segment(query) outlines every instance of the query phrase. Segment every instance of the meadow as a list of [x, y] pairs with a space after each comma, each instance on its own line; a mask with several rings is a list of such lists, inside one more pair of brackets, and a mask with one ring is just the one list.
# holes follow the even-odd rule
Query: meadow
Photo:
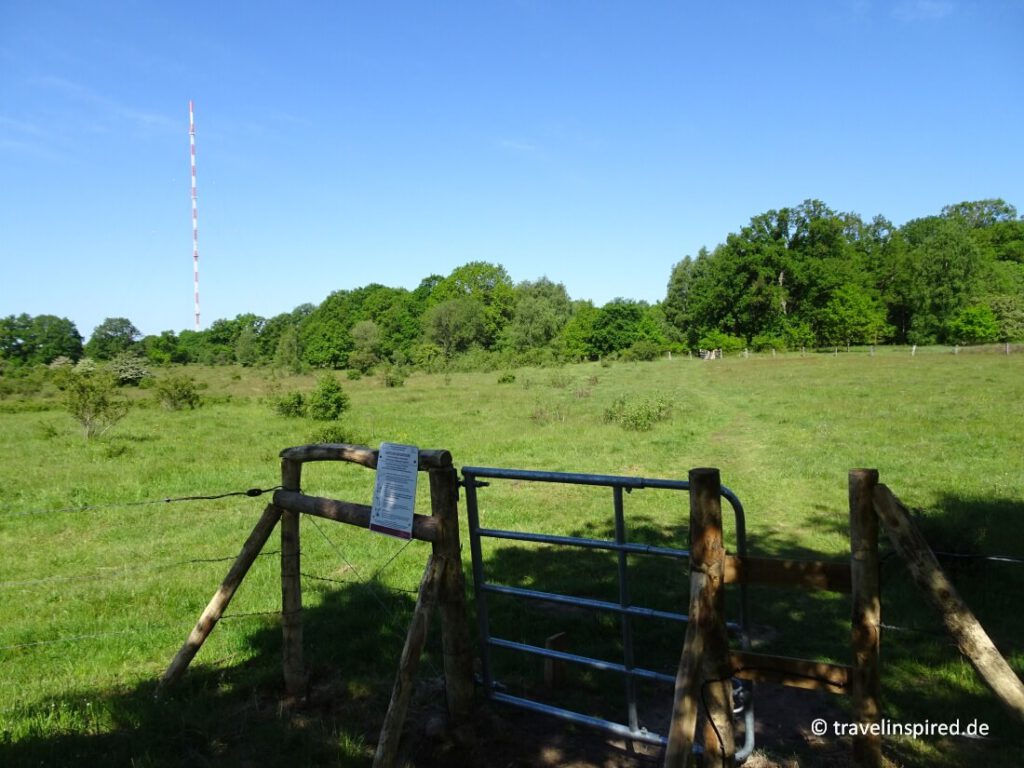
[[[377, 376], [342, 381], [352, 409], [336, 424], [279, 416], [268, 404], [272, 396], [314, 388], [315, 375], [283, 376], [262, 368], [187, 367], [203, 386], [204, 405], [196, 410], [165, 411], [145, 388], [129, 393], [137, 406], [105, 436], [87, 442], [49, 390], [0, 401], [0, 481], [5, 492], [0, 533], [0, 765], [369, 765], [427, 548], [310, 518], [302, 521], [302, 565], [311, 696], [303, 707], [281, 700], [278, 564], [275, 535], [181, 684], [156, 698], [156, 682], [222, 578], [269, 497], [165, 502], [161, 499], [271, 488], [280, 482], [278, 453], [286, 447], [314, 442], [402, 442], [451, 451], [455, 464], [683, 479], [691, 467], [715, 466], [746, 508], [750, 552], [840, 560], [848, 557], [847, 471], [870, 466], [910, 508], [968, 603], [1017, 671], [1024, 674], [1024, 563], [984, 559], [991, 554], [1024, 561], [1024, 354], [889, 350], [854, 350], [848, 353], [580, 365], [506, 372], [414, 374], [400, 387], [384, 387]], [[890, 739], [884, 752], [897, 765], [1021, 764], [1024, 745], [1016, 727], [942, 632], [941, 623], [917, 594], [897, 556], [883, 559], [883, 709], [893, 721], [982, 720], [992, 728], [989, 740]], [[819, 594], [764, 589], [754, 592], [752, 619], [759, 650], [847, 662], [850, 604]], [[608, 534], [613, 523], [607, 493], [495, 481], [479, 498], [486, 525], [563, 534]], [[604, 597], [614, 576], [610, 559], [505, 543], [486, 546], [489, 571], [506, 583], [561, 588]], [[686, 497], [642, 490], [625, 499], [631, 539], [685, 547]], [[305, 468], [304, 492], [369, 504], [373, 473], [358, 467], [319, 463]], [[497, 630], [533, 643], [575, 618], [497, 603], [491, 608]], [[655, 606], [685, 611], [686, 575], [638, 563], [634, 591]], [[640, 646], [652, 663], [673, 671], [683, 632], [652, 631]], [[512, 690], [533, 691], [539, 673], [537, 660], [497, 659], [500, 674]], [[605, 683], [581, 676], [566, 694], [577, 705], [607, 708]], [[769, 751], [769, 758], [825, 766], [829, 759], [796, 741]], [[607, 625], [574, 629], [596, 648], [619, 641]], [[639, 424], [606, 418], [625, 407], [657, 412], [663, 419]], [[439, 673], [439, 647], [434, 642], [421, 673], [429, 681]], [[770, 702], [757, 711], [771, 721]]]

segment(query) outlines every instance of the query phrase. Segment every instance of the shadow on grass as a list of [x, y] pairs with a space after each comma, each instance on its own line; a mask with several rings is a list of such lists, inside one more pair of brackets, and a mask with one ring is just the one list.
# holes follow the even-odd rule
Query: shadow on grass
[[[950, 766], [981, 761], [991, 765], [1024, 765], [1024, 734], [952, 644], [937, 615], [909, 579], [902, 561], [889, 551], [883, 531], [882, 689], [883, 717], [906, 722], [985, 722], [993, 737], [986, 741], [955, 739], [886, 739], [886, 751], [904, 764]], [[749, 622], [755, 651], [850, 664], [850, 602], [848, 596], [783, 588], [751, 587]], [[512, 545], [504, 541], [488, 553], [487, 578], [502, 584], [618, 602], [616, 554], [548, 545]], [[487, 600], [494, 635], [513, 641], [543, 647], [546, 639], [562, 632], [569, 651], [621, 664], [623, 658], [622, 632], [618, 617], [492, 594]], [[1024, 552], [1024, 501], [1005, 499], [985, 500], [945, 496], [935, 510], [918, 521], [936, 551], [956, 554], [996, 553], [1021, 558]], [[1024, 660], [1024, 565], [940, 556], [944, 566], [967, 603], [1020, 674]], [[545, 687], [542, 660], [525, 654], [495, 650], [495, 675], [514, 694], [625, 723], [625, 700], [622, 679], [570, 667], [564, 691]], [[630, 593], [634, 604], [685, 614], [688, 601], [686, 562], [651, 556], [629, 556]], [[767, 744], [777, 757], [797, 754], [801, 765], [830, 765], [835, 754], [823, 755], [806, 736], [815, 707], [792, 707], [792, 702], [778, 699], [757, 702], [758, 718], [785, 724]], [[642, 619], [633, 620], [638, 665], [674, 675], [685, 625]], [[752, 552], [780, 557], [819, 559], [801, 545], [800, 536], [760, 528], [749, 509], [747, 524]], [[660, 546], [687, 547], [686, 528], [628, 514], [629, 540]], [[640, 724], [664, 734], [672, 690], [644, 691]], [[615, 537], [612, 523], [581, 525], [572, 535], [610, 540]], [[848, 536], [846, 514], [824, 514], [813, 524]], [[845, 696], [820, 701], [823, 716], [850, 707]], [[738, 588], [726, 588], [729, 619], [739, 619]]]
[[[337, 585], [306, 581], [305, 593], [317, 592], [321, 604], [304, 610], [305, 658], [310, 671], [310, 693], [303, 702], [286, 701], [281, 682], [280, 630], [275, 620], [259, 620], [245, 640], [252, 657], [245, 663], [211, 667], [202, 654], [178, 686], [156, 699], [155, 680], [127, 690], [79, 690], [14, 713], [0, 735], [0, 765], [9, 766], [260, 766], [369, 765], [388, 698], [415, 596], [388, 591], [378, 584]], [[897, 557], [883, 562], [883, 621], [903, 630], [882, 630], [883, 715], [906, 722], [984, 721], [995, 738], [987, 742], [933, 739], [884, 741], [887, 754], [906, 765], [945, 766], [981, 762], [987, 765], [1019, 765], [1024, 759], [1024, 746], [1018, 728], [945, 637], [938, 619], [910, 583]], [[656, 754], [631, 753], [595, 732], [497, 706], [480, 708], [480, 742], [474, 750], [461, 749], [433, 735], [444, 704], [436, 617], [407, 726], [412, 766], [650, 765], [659, 762]], [[752, 588], [751, 622], [756, 651], [848, 662], [849, 602], [846, 597], [782, 589]], [[488, 553], [487, 574], [496, 583], [618, 601], [615, 554], [502, 542]], [[546, 638], [565, 631], [569, 651], [614, 661], [622, 660], [622, 631], [616, 616], [492, 595], [488, 600], [494, 635], [543, 647]], [[1016, 500], [979, 500], [949, 496], [920, 522], [935, 550], [948, 545], [1021, 557], [1024, 503]], [[508, 691], [621, 722], [626, 719], [622, 678], [570, 666], [564, 683], [552, 690], [544, 682], [542, 660], [525, 654], [494, 653], [494, 668]], [[1024, 567], [965, 558], [949, 575], [1004, 653], [1024, 660]], [[810, 718], [820, 710], [833, 716], [838, 699], [757, 697], [760, 743], [776, 759], [795, 757], [805, 766], [832, 765], [846, 745], [813, 743], [805, 737]], [[634, 603], [685, 613], [688, 593], [687, 562], [662, 557], [630, 556], [627, 564]], [[674, 675], [685, 627], [680, 623], [635, 619], [637, 662], [646, 667]], [[630, 541], [686, 548], [686, 528], [628, 512]], [[643, 685], [639, 696], [641, 723], [664, 734], [671, 701], [670, 686]], [[756, 515], [747, 522], [759, 553], [811, 557], [796, 537], [773, 531], [759, 537]], [[612, 539], [611, 522], [581, 526], [573, 535]], [[729, 588], [729, 616], [738, 616], [736, 589]]]
[[[246, 663], [210, 668], [202, 650], [178, 685], [157, 694], [156, 680], [125, 690], [82, 690], [43, 702], [15, 715], [21, 719], [17, 741], [8, 733], [0, 745], [0, 766], [53, 765], [238, 766], [369, 765], [393, 678], [414, 596], [394, 593], [372, 584], [355, 584], [322, 592], [322, 604], [305, 610], [306, 655], [311, 666], [310, 695], [302, 702], [285, 700], [281, 672], [281, 636], [276, 617], [260, 618], [245, 641], [252, 656]], [[431, 664], [429, 654], [420, 670], [429, 677]]]

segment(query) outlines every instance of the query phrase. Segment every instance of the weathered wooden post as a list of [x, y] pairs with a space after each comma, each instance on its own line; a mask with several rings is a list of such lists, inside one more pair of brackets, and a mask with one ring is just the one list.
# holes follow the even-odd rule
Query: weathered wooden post
[[160, 686], [164, 687], [174, 684], [184, 672], [220, 619], [255, 559], [259, 554], [272, 532], [281, 514], [281, 510], [272, 504], [267, 506], [215, 594], [211, 599], [183, 645], [177, 653], [160, 680]]
[[1024, 684], [1004, 658], [941, 568], [925, 538], [913, 522], [907, 510], [885, 485], [879, 484], [874, 491], [875, 509], [888, 533], [894, 547], [905, 560], [916, 584], [936, 609], [961, 652], [967, 657], [982, 678], [1007, 709], [1020, 723], [1024, 725]]
[[876, 469], [852, 469], [848, 477], [850, 518], [852, 603], [851, 631], [853, 654], [853, 668], [851, 678], [851, 691], [854, 721], [865, 728], [853, 738], [854, 759], [859, 765], [880, 768], [882, 763], [880, 734], [870, 732], [870, 726], [880, 722], [880, 679], [879, 664], [880, 642], [880, 582], [878, 548], [878, 518], [874, 509], [874, 492], [879, 476]]
[[389, 706], [379, 736], [372, 768], [393, 768], [396, 763], [401, 735], [415, 683], [415, 677], [427, 638], [431, 616], [437, 601], [440, 578], [440, 570], [432, 555], [421, 579], [417, 601], [403, 648]]
[[439, 525], [440, 537], [432, 543], [434, 561], [441, 567], [441, 579], [438, 587], [447, 707], [452, 726], [457, 729], [469, 723], [473, 710], [474, 691], [472, 649], [469, 638], [465, 580], [462, 568], [458, 516], [458, 478], [449, 453], [445, 452], [446, 461], [442, 465], [429, 468], [432, 515]]
[[[281, 512], [281, 562], [283, 669], [285, 688], [288, 695], [299, 697], [306, 693], [306, 678], [303, 661], [303, 635], [300, 560], [300, 512], [286, 509]], [[302, 461], [281, 458], [282, 488], [287, 491], [300, 492]]]
[[690, 610], [685, 643], [677, 674], [672, 716], [664, 765], [668, 768], [685, 767], [691, 755], [695, 732], [697, 703], [706, 704], [706, 720], [703, 734], [704, 766], [733, 766], [735, 752], [732, 719], [731, 669], [725, 615], [725, 552], [722, 530], [720, 473], [717, 469], [703, 468], [690, 470]]

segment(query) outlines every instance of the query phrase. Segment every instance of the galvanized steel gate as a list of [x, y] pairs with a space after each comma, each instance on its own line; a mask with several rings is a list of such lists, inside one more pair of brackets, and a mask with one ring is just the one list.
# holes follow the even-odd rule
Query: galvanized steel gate
[[[634, 604], [630, 595], [627, 559], [629, 555], [647, 555], [689, 560], [688, 550], [627, 542], [623, 493], [641, 489], [690, 490], [688, 481], [476, 467], [463, 467], [462, 472], [466, 496], [484, 693], [491, 700], [550, 715], [579, 724], [595, 727], [627, 739], [665, 745], [666, 737], [639, 725], [635, 680], [659, 681], [673, 686], [675, 677], [641, 666], [635, 657], [631, 617], [642, 617], [687, 622], [686, 614], [651, 609]], [[606, 487], [612, 490], [615, 538], [611, 540], [533, 533], [481, 527], [477, 489], [489, 485], [484, 479], [490, 479]], [[517, 541], [569, 546], [617, 553], [619, 601], [611, 602], [498, 584], [488, 581], [482, 554], [481, 539], [485, 537]], [[625, 675], [627, 723], [619, 723], [505, 693], [494, 678], [491, 657], [491, 648], [502, 648]], [[623, 662], [617, 663], [492, 636], [486, 597], [490, 594], [501, 594], [523, 599], [619, 614], [622, 632]], [[736, 710], [745, 720], [745, 744], [736, 754], [737, 761], [746, 758], [754, 749], [754, 723], [751, 690], [734, 681], [737, 703]], [[737, 552], [742, 558], [746, 553], [744, 512], [739, 499], [723, 485], [721, 492], [735, 513]], [[730, 625], [746, 648], [748, 607], [745, 587], [740, 584], [740, 622]]]

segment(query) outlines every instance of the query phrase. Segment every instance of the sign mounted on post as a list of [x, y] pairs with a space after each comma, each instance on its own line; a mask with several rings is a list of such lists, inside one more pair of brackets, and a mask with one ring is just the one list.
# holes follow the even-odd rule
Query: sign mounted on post
[[412, 538], [412, 530], [418, 466], [418, 447], [385, 442], [380, 445], [377, 466], [377, 472], [371, 511], [369, 530], [407, 540]]

